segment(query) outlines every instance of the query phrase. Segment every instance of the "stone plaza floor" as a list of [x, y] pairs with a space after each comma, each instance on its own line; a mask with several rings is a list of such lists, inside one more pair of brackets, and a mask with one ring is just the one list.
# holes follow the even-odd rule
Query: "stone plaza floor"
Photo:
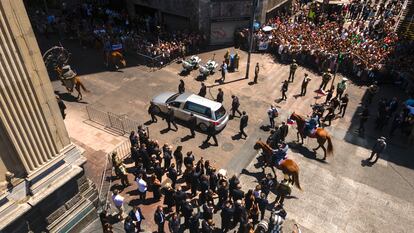
[[[323, 156], [319, 150], [316, 155], [311, 150], [317, 143], [312, 139], [306, 139], [303, 146], [295, 143], [296, 133], [295, 126], [290, 127], [288, 141], [291, 149], [288, 155], [300, 165], [300, 181], [304, 191], [293, 189], [293, 197], [285, 200], [285, 206], [288, 213], [289, 225], [294, 222], [303, 228], [301, 232], [411, 232], [414, 227], [414, 149], [399, 132], [390, 140], [386, 151], [376, 165], [370, 167], [360, 165], [362, 160], [370, 156], [370, 150], [376, 138], [382, 135], [388, 136], [388, 128], [381, 132], [373, 130], [376, 110], [376, 102], [370, 106], [371, 115], [364, 138], [354, 132], [358, 126], [357, 112], [366, 89], [350, 79], [348, 90], [350, 101], [345, 117], [334, 120], [331, 126], [326, 128], [333, 136], [334, 156], [328, 157], [326, 163], [320, 160]], [[259, 138], [266, 139], [269, 133], [261, 129], [268, 124], [267, 110], [272, 103], [281, 110], [281, 114], [277, 120], [278, 124], [294, 112], [306, 115], [311, 112], [310, 105], [325, 100], [314, 93], [321, 81], [321, 76], [302, 67], [298, 68], [294, 82], [289, 85], [288, 100], [280, 102], [276, 100], [282, 96], [280, 91], [283, 80], [287, 79], [290, 67], [279, 63], [269, 54], [252, 54], [250, 80], [244, 79], [247, 54], [242, 51], [238, 51], [241, 56], [239, 72], [229, 73], [224, 84], [218, 85], [214, 80], [220, 78], [220, 72], [208, 77], [205, 83], [208, 88], [207, 98], [215, 98], [219, 86], [224, 92], [224, 105], [228, 111], [231, 105], [231, 94], [238, 96], [241, 104], [240, 109], [246, 111], [249, 116], [248, 135], [246, 140], [235, 137], [239, 130], [239, 118], [231, 119], [226, 127], [218, 136], [219, 147], [203, 147], [202, 142], [207, 136], [199, 132], [194, 139], [188, 139], [189, 130], [180, 124], [177, 132], [171, 131], [165, 133], [166, 122], [161, 120], [154, 124], [149, 125], [150, 137], [158, 139], [161, 144], [183, 145], [184, 152], [192, 150], [198, 160], [201, 156], [211, 161], [218, 168], [228, 169], [229, 174], [239, 174], [245, 191], [255, 187], [257, 179], [261, 177], [261, 171], [254, 167], [256, 152], [252, 147]], [[100, 51], [89, 49], [80, 49], [69, 43], [67, 46], [72, 54], [71, 66], [79, 72], [82, 81], [91, 92], [84, 94], [83, 102], [74, 102], [57, 80], [53, 82], [55, 89], [59, 91], [68, 108], [65, 122], [72, 140], [85, 149], [85, 155], [88, 160], [85, 173], [98, 183], [106, 153], [127, 138], [87, 121], [86, 106], [92, 106], [101, 110], [121, 114], [125, 114], [137, 121], [144, 123], [150, 119], [146, 111], [151, 98], [162, 91], [177, 91], [179, 80], [184, 79], [187, 91], [198, 93], [201, 84], [196, 79], [199, 71], [194, 71], [186, 76], [180, 76], [181, 64], [173, 63], [159, 70], [154, 71], [142, 66], [135, 66], [132, 58], [127, 57], [129, 66], [116, 72], [107, 71], [102, 63]], [[146, 219], [142, 226], [149, 231], [154, 231], [153, 213], [157, 204], [149, 202], [142, 205]], [[390, 85], [383, 85], [380, 90], [379, 96], [406, 98], [397, 87]], [[205, 61], [215, 56], [217, 62], [221, 63], [225, 48], [198, 55]], [[311, 79], [306, 97], [298, 97], [304, 73], [308, 73]], [[136, 202], [137, 197], [133, 192], [136, 187], [135, 183], [121, 193], [126, 196], [128, 201]], [[260, 64], [259, 84], [251, 85], [256, 61]], [[118, 225], [116, 230], [122, 233], [122, 226]], [[337, 74], [336, 83], [343, 77]]]

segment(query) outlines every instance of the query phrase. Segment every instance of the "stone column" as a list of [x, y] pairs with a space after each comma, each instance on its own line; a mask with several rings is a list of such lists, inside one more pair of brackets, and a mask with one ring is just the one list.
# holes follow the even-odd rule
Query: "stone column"
[[34, 232], [48, 231], [53, 232], [66, 232], [70, 229], [75, 232], [96, 217], [97, 192], [95, 186], [85, 178], [82, 166], [86, 161], [78, 147], [71, 143], [58, 107], [55, 95], [22, 0], [0, 0], [0, 7], [0, 232], [27, 232], [26, 222]]
[[8, 135], [14, 152], [9, 151], [8, 157], [17, 157], [28, 176], [60, 154], [63, 149], [71, 143], [59, 111], [50, 81], [46, 70], [33, 32], [22, 1], [18, 0], [2, 0], [0, 6], [0, 119], [3, 125], [1, 134]]

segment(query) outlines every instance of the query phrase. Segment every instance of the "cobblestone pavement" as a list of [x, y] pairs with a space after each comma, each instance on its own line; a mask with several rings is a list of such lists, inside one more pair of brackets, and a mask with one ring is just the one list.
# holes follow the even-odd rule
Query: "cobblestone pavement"
[[[350, 96], [350, 102], [345, 117], [335, 120], [327, 129], [333, 136], [335, 155], [325, 163], [315, 158], [315, 154], [310, 150], [316, 143], [310, 139], [305, 141], [305, 146], [295, 145], [296, 136], [292, 126], [288, 137], [291, 148], [290, 156], [299, 163], [301, 170], [300, 178], [304, 192], [292, 191], [295, 197], [285, 201], [290, 225], [296, 222], [305, 229], [301, 232], [406, 232], [413, 228], [414, 178], [414, 158], [413, 148], [409, 147], [408, 140], [398, 134], [389, 141], [389, 147], [378, 163], [371, 167], [361, 167], [361, 160], [369, 156], [369, 150], [378, 136], [387, 133], [372, 130], [376, 106], [371, 106], [371, 119], [367, 126], [368, 131], [363, 138], [354, 133], [358, 123], [356, 113], [366, 88], [351, 82], [347, 91]], [[260, 63], [259, 84], [249, 85], [250, 80], [244, 79], [246, 53], [239, 51], [241, 55], [240, 72], [228, 73], [225, 84], [219, 86], [213, 81], [220, 77], [219, 71], [204, 82], [209, 88], [207, 97], [211, 98], [216, 95], [218, 87], [222, 88], [225, 94], [224, 106], [230, 110], [231, 94], [239, 96], [241, 108], [249, 113], [248, 139], [240, 141], [234, 137], [238, 132], [239, 118], [232, 119], [218, 137], [219, 147], [202, 147], [201, 143], [206, 136], [198, 132], [195, 139], [185, 140], [190, 131], [180, 124], [178, 132], [163, 132], [167, 124], [162, 120], [149, 126], [150, 136], [157, 139], [162, 143], [167, 142], [175, 146], [183, 145], [185, 151], [192, 150], [198, 158], [203, 157], [210, 160], [219, 168], [225, 168], [232, 174], [241, 172], [244, 167], [247, 171], [241, 177], [246, 190], [255, 186], [257, 171], [252, 168], [256, 154], [252, 146], [258, 138], [266, 138], [269, 134], [259, 128], [268, 124], [266, 111], [270, 104], [275, 104], [283, 110], [278, 122], [286, 118], [294, 111], [305, 115], [310, 113], [310, 104], [323, 101], [313, 92], [320, 84], [320, 76], [302, 67], [297, 68], [295, 82], [289, 85], [288, 100], [281, 102], [276, 101], [281, 95], [280, 90], [282, 81], [288, 78], [289, 67], [275, 62], [272, 56], [265, 54], [252, 54], [251, 79], [254, 71], [253, 64]], [[195, 79], [199, 71], [193, 71], [189, 76], [179, 76], [181, 65], [174, 63], [160, 70], [152, 72], [141, 66], [134, 66], [133, 59], [129, 58], [130, 67], [114, 72], [107, 72], [101, 62], [100, 51], [88, 49], [78, 50], [75, 45], [67, 44], [73, 56], [72, 64], [91, 93], [85, 93], [83, 103], [74, 102], [57, 81], [53, 82], [54, 88], [60, 92], [68, 107], [68, 115], [65, 121], [70, 135], [74, 142], [84, 147], [87, 159], [86, 172], [97, 179], [102, 171], [101, 158], [124, 138], [109, 129], [104, 129], [87, 121], [85, 106], [90, 105], [105, 111], [127, 115], [136, 120], [143, 123], [150, 119], [146, 112], [150, 98], [163, 91], [176, 91], [179, 79], [184, 79], [187, 90], [197, 93], [201, 83]], [[155, 230], [152, 217], [156, 204], [148, 202], [141, 205], [147, 218], [143, 227], [148, 230]], [[306, 71], [313, 80], [309, 83], [307, 97], [299, 97], [301, 82]], [[395, 95], [401, 98], [405, 95], [393, 86], [382, 86], [380, 95], [391, 97]], [[216, 59], [219, 63], [226, 50], [222, 49], [199, 55], [205, 62], [216, 53]], [[136, 187], [135, 183], [121, 193], [127, 196], [128, 201], [137, 202], [133, 191]], [[122, 226], [117, 226], [118, 231], [122, 233]], [[316, 157], [322, 158], [321, 150]], [[342, 78], [339, 74], [336, 81]]]

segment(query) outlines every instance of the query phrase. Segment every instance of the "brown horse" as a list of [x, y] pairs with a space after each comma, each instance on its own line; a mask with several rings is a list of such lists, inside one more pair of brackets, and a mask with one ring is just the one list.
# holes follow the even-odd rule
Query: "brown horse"
[[[323, 160], [325, 160], [327, 155], [329, 155], [333, 154], [333, 146], [332, 142], [331, 137], [327, 131], [323, 128], [317, 128], [315, 134], [309, 137], [314, 138], [316, 138], [318, 143], [318, 147], [312, 149], [316, 152], [320, 147], [324, 150], [324, 155]], [[303, 145], [303, 140], [305, 132], [305, 126], [306, 122], [305, 118], [294, 112], [293, 112], [289, 119], [296, 121], [297, 125], [297, 138], [299, 142], [299, 135], [301, 138], [301, 142]], [[324, 145], [327, 140], [328, 144], [327, 148], [326, 149]]]
[[110, 61], [114, 67], [115, 67], [117, 71], [121, 65], [124, 67], [126, 67], [126, 61], [124, 57], [121, 52], [117, 51], [112, 51], [110, 54]]
[[[290, 182], [295, 185], [298, 189], [302, 190], [302, 189], [299, 182], [299, 167], [296, 162], [290, 159], [286, 159], [281, 162], [280, 165], [275, 164], [272, 160], [273, 151], [271, 147], [266, 143], [262, 141], [260, 139], [254, 144], [254, 149], [259, 150], [257, 149], [262, 149], [265, 166], [264, 167], [270, 167], [272, 170], [276, 178], [276, 173], [274, 169], [274, 167], [275, 167], [283, 172], [283, 174], [288, 176], [289, 178], [289, 182]], [[264, 168], [263, 169], [264, 172]]]
[[72, 93], [74, 88], [78, 93], [78, 96], [76, 97], [78, 100], [82, 100], [83, 95], [82, 94], [81, 89], [85, 91], [85, 92], [89, 92], [90, 91], [86, 89], [84, 85], [81, 81], [79, 77], [77, 75], [71, 79], [65, 80], [63, 77], [63, 70], [62, 68], [57, 66], [56, 68], [55, 66], [55, 70], [57, 73], [59, 78], [62, 82], [62, 83], [70, 93]]

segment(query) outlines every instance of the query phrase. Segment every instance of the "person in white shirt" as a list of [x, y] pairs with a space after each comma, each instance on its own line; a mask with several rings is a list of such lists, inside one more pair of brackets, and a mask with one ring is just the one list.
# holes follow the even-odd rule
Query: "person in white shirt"
[[274, 119], [278, 116], [278, 110], [272, 105], [271, 105], [267, 112], [269, 118], [270, 124], [270, 128], [274, 128], [275, 124], [275, 123]]
[[139, 195], [141, 200], [145, 200], [146, 196], [147, 188], [147, 184], [143, 179], [142, 174], [141, 174], [137, 177], [136, 181], [138, 186]]
[[118, 217], [119, 219], [123, 219], [124, 209], [124, 205], [123, 207], [124, 201], [124, 197], [123, 197], [119, 194], [119, 190], [115, 189], [113, 192], [112, 199], [114, 204], [118, 211]]

